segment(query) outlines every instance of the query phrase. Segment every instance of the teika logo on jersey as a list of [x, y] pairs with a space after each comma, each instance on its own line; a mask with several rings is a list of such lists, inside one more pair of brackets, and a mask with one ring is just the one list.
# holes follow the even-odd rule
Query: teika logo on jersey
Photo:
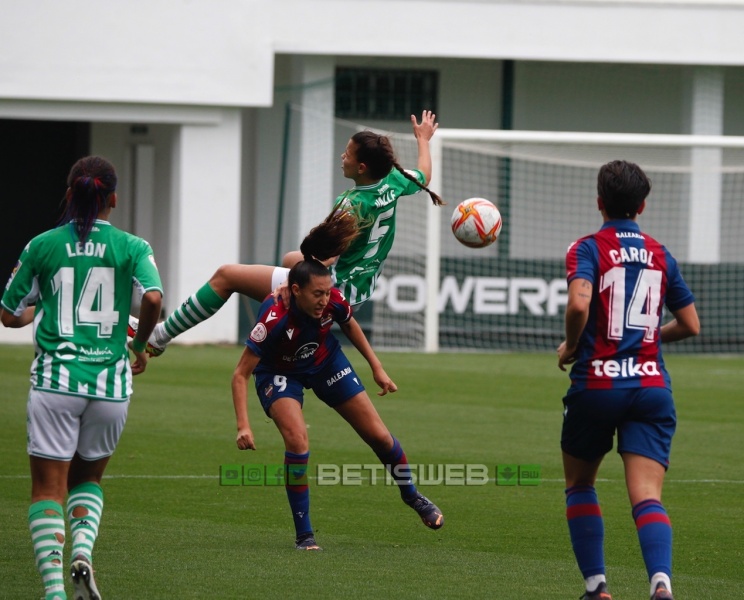
[[618, 361], [616, 360], [592, 360], [591, 365], [594, 369], [594, 375], [598, 377], [607, 377], [612, 378], [625, 377], [661, 376], [656, 360], [637, 363], [633, 357]]

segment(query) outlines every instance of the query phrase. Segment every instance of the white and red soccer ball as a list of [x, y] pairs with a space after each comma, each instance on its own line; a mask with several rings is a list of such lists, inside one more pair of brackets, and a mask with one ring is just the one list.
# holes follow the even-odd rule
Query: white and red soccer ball
[[459, 242], [471, 248], [483, 248], [495, 242], [502, 228], [502, 219], [499, 211], [493, 203], [483, 198], [470, 198], [459, 203], [455, 209], [451, 221], [451, 227], [454, 235]]

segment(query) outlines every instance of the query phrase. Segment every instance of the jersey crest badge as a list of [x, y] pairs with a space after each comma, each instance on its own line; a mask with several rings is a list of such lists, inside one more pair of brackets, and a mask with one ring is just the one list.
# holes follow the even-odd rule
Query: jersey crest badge
[[255, 326], [250, 335], [251, 340], [257, 343], [261, 343], [266, 339], [267, 335], [267, 331], [266, 327], [264, 323], [259, 322]]

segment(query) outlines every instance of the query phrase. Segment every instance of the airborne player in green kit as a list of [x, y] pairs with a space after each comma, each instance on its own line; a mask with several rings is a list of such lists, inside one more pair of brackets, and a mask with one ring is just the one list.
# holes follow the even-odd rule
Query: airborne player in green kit
[[[396, 162], [393, 149], [388, 138], [369, 131], [362, 131], [351, 137], [342, 158], [344, 176], [355, 181], [355, 186], [337, 199], [335, 206], [352, 209], [364, 226], [362, 232], [332, 268], [337, 287], [344, 293], [352, 306], [360, 304], [369, 299], [373, 293], [384, 262], [393, 244], [395, 234], [397, 201], [401, 196], [412, 195], [424, 189], [431, 177], [431, 162], [428, 142], [430, 138], [419, 131], [417, 137], [419, 151], [418, 170], [406, 171]], [[435, 117], [430, 113], [424, 113], [420, 129]], [[441, 205], [442, 201], [437, 195], [429, 191], [435, 205]], [[432, 122], [431, 135], [438, 125]]]
[[[335, 284], [345, 295], [352, 306], [360, 305], [371, 297], [385, 260], [393, 244], [395, 232], [397, 200], [402, 196], [414, 194], [422, 190], [427, 191], [435, 205], [443, 205], [442, 199], [426, 187], [431, 178], [432, 166], [429, 143], [437, 128], [436, 117], [431, 111], [423, 111], [420, 124], [413, 114], [411, 120], [418, 149], [417, 170], [406, 171], [398, 164], [389, 137], [369, 131], [358, 132], [350, 139], [342, 156], [342, 167], [344, 176], [354, 181], [355, 186], [337, 198], [334, 205], [334, 212], [345, 208], [359, 219], [361, 234], [331, 267]], [[211, 317], [224, 305], [233, 293], [239, 293], [260, 301], [286, 281], [289, 269], [303, 258], [296, 250], [285, 255], [283, 267], [233, 264], [222, 265], [206, 283], [182, 304], [163, 322], [158, 324], [149, 340], [148, 351], [156, 357], [172, 339]], [[322, 229], [333, 225], [332, 215], [317, 227]], [[328, 265], [336, 256], [316, 256]], [[137, 331], [136, 319], [131, 318], [130, 335]], [[285, 290], [283, 297], [289, 297]]]

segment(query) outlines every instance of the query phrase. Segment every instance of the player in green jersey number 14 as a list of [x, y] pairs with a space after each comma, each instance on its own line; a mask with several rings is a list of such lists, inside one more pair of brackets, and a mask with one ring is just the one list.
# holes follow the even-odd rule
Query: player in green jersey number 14
[[[65, 600], [63, 557], [66, 523], [63, 509], [65, 498], [71, 538], [71, 575], [75, 598], [99, 600], [100, 596], [93, 576], [92, 555], [104, 504], [101, 479], [125, 425], [132, 387], [132, 376], [144, 371], [147, 364], [146, 343], [160, 313], [162, 286], [149, 243], [114, 227], [106, 220], [117, 203], [115, 168], [101, 157], [85, 157], [74, 163], [67, 180], [66, 211], [59, 227], [36, 236], [25, 247], [1, 299], [0, 319], [6, 327], [22, 327], [32, 322], [36, 356], [31, 368], [31, 385], [27, 405], [27, 451], [30, 457], [32, 492], [28, 518], [38, 570], [42, 576], [46, 600]], [[141, 291], [140, 332], [131, 344], [136, 360], [130, 365], [127, 332], [133, 286]]]
[[[389, 137], [369, 131], [357, 132], [349, 141], [341, 157], [344, 176], [354, 181], [354, 186], [336, 198], [332, 214], [319, 227], [318, 235], [325, 235], [322, 230], [333, 222], [333, 215], [339, 208], [352, 212], [361, 224], [361, 234], [338, 255], [316, 256], [331, 266], [336, 286], [346, 295], [352, 306], [359, 305], [370, 298], [394, 240], [397, 202], [400, 197], [426, 190], [435, 205], [443, 205], [442, 199], [427, 187], [432, 175], [432, 165], [429, 143], [439, 125], [432, 111], [423, 111], [420, 121], [412, 114], [411, 121], [418, 148], [417, 169], [407, 171], [398, 163]], [[155, 328], [147, 350], [156, 357], [172, 339], [211, 317], [223, 306], [233, 293], [239, 293], [260, 301], [279, 287], [285, 285], [289, 269], [303, 258], [301, 252], [295, 251], [285, 255], [282, 266], [227, 264], [221, 266], [207, 282]], [[130, 320], [130, 335], [137, 331], [136, 318]], [[285, 287], [282, 296], [288, 298]]]

